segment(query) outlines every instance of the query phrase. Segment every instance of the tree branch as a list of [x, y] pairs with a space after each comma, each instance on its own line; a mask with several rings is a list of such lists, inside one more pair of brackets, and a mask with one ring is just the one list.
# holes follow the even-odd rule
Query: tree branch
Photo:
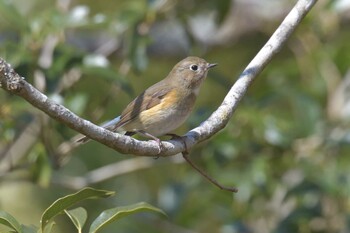
[[[257, 76], [285, 44], [288, 39], [304, 17], [318, 0], [299, 0], [294, 7], [264, 46], [246, 68], [226, 96], [223, 102], [217, 110], [205, 121], [199, 126], [186, 134], [184, 139], [189, 150], [196, 144], [211, 137], [225, 127], [250, 85]], [[122, 153], [144, 156], [155, 156], [158, 152], [158, 144], [154, 141], [140, 141], [130, 137], [111, 132], [93, 124], [90, 122], [79, 117], [63, 106], [56, 103], [51, 100], [18, 75], [4, 59], [0, 58], [0, 87], [23, 98], [37, 108], [41, 110], [53, 118], [61, 122], [71, 128], [113, 149]], [[186, 150], [184, 143], [178, 139], [163, 141], [164, 149], [158, 156], [170, 156]]]

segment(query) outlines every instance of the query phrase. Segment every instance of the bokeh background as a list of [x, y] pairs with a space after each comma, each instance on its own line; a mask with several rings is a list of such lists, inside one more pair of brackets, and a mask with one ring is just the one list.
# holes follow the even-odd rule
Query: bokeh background
[[[214, 137], [191, 150], [192, 160], [223, 184], [240, 188], [237, 194], [222, 191], [210, 184], [178, 156], [155, 159], [120, 154], [96, 142], [91, 142], [76, 148], [69, 142], [77, 133], [61, 123], [51, 119], [19, 97], [0, 91], [0, 208], [15, 216], [21, 223], [38, 225], [41, 214], [54, 200], [86, 186], [117, 191], [116, 196], [108, 199], [87, 201], [81, 204], [89, 210], [89, 221], [93, 220], [103, 209], [145, 201], [162, 209], [170, 216], [166, 218], [150, 213], [131, 216], [109, 226], [102, 232], [175, 232], [179, 233], [294, 232], [350, 232], [350, 91], [350, 2], [346, 0], [319, 0], [281, 51], [252, 85], [226, 128]], [[176, 133], [183, 134], [203, 121], [220, 105], [225, 95], [240, 73], [264, 44], [296, 2], [289, 0], [129, 0], [107, 1], [77, 0], [0, 0], [0, 56], [4, 58], [28, 81], [50, 97], [86, 119], [99, 124], [118, 115], [128, 102], [147, 87], [165, 77], [175, 63], [188, 55], [197, 55], [220, 65], [211, 71], [203, 86], [195, 109], [189, 120]], [[58, 217], [54, 232], [75, 232], [74, 227], [66, 217]]]

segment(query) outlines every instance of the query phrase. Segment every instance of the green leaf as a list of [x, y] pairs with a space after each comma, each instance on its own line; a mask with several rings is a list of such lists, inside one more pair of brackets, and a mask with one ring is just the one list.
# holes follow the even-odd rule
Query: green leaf
[[101, 213], [94, 221], [91, 225], [89, 232], [94, 233], [101, 229], [103, 227], [123, 217], [127, 216], [131, 214], [138, 213], [144, 211], [152, 211], [160, 213], [166, 216], [168, 216], [162, 210], [151, 205], [147, 203], [141, 202], [136, 204], [120, 207], [118, 207], [106, 210]]
[[115, 194], [115, 192], [111, 191], [93, 189], [88, 187], [81, 190], [77, 192], [58, 199], [46, 209], [42, 216], [41, 221], [41, 230], [43, 231], [45, 227], [49, 222], [50, 220], [56, 216], [61, 213], [67, 208], [83, 200], [93, 198], [105, 198], [111, 196]]
[[77, 208], [72, 210], [66, 211], [65, 209], [65, 212], [72, 221], [75, 226], [78, 230], [79, 233], [83, 232], [82, 231], [82, 229], [86, 221], [87, 217], [87, 212], [84, 208], [80, 207]]
[[4, 211], [0, 211], [0, 224], [2, 224], [14, 230], [16, 231], [14, 232], [22, 233], [22, 229], [21, 226], [17, 220], [11, 215]]

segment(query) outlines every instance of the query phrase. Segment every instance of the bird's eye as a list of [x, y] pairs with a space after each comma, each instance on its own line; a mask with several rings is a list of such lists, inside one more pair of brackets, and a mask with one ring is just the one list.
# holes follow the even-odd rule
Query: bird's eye
[[196, 65], [191, 65], [190, 68], [192, 71], [197, 71], [198, 70], [198, 66]]

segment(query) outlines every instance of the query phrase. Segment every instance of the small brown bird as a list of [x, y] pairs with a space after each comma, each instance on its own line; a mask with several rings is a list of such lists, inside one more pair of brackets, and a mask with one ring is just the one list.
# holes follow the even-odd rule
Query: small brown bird
[[[217, 65], [208, 63], [202, 58], [190, 56], [177, 63], [166, 78], [148, 88], [133, 100], [124, 110], [120, 116], [101, 126], [113, 132], [120, 131], [126, 131], [125, 134], [130, 136], [136, 133], [154, 139], [159, 144], [159, 154], [161, 151], [162, 145], [160, 139], [156, 137], [164, 135], [179, 127], [188, 117], [192, 110], [201, 85], [206, 76], [209, 69]], [[78, 142], [84, 142], [90, 139], [85, 137], [78, 140]]]

